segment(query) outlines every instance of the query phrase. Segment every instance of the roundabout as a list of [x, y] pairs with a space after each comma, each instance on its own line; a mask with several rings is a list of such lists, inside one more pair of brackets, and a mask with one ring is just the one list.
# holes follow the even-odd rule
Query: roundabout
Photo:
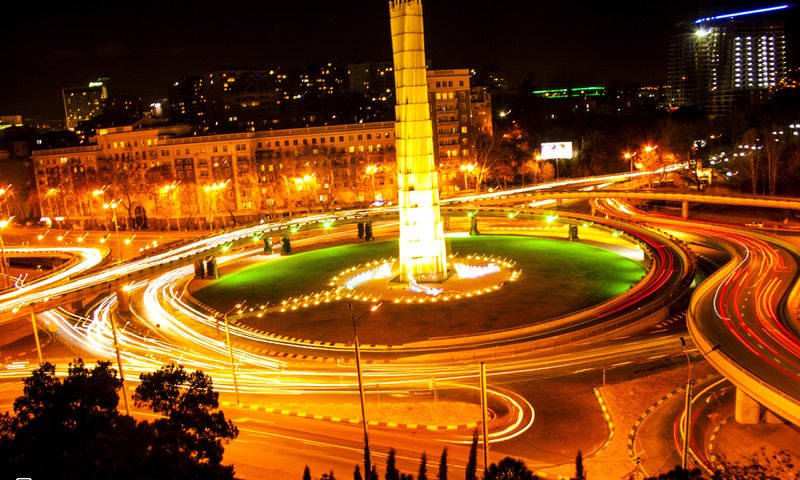
[[[600, 243], [585, 244], [544, 237], [517, 235], [485, 235], [480, 237], [448, 236], [450, 252], [477, 252], [465, 258], [479, 265], [503, 265], [488, 275], [469, 280], [455, 277], [442, 284], [426, 284], [431, 288], [442, 289], [437, 296], [411, 291], [407, 286], [384, 279], [370, 279], [347, 289], [347, 284], [365, 272], [373, 272], [390, 263], [371, 259], [385, 257], [397, 250], [395, 240], [365, 244], [348, 244], [307, 251], [287, 257], [255, 256], [222, 268], [223, 276], [217, 280], [191, 280], [188, 290], [196, 299], [218, 311], [225, 311], [234, 304], [243, 302], [248, 306], [267, 305], [265, 311], [257, 308], [230, 317], [240, 323], [272, 334], [332, 342], [350, 341], [348, 302], [382, 303], [381, 308], [358, 328], [363, 343], [404, 344], [449, 335], [463, 335], [516, 328], [540, 323], [600, 304], [624, 293], [641, 280], [646, 270], [641, 263], [601, 247]], [[618, 240], [607, 234], [606, 242]], [[354, 262], [363, 262], [360, 267], [351, 267]]]

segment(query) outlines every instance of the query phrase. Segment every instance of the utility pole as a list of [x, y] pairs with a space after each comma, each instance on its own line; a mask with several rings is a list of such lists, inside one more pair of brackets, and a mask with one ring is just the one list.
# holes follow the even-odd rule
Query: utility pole
[[109, 318], [111, 325], [114, 345], [119, 371], [124, 404], [126, 410], [126, 414], [130, 416], [130, 412], [128, 400], [128, 395], [126, 390], [124, 374], [121, 357], [116, 327], [116, 323], [114, 317], [115, 313], [109, 313]]
[[373, 312], [378, 308], [380, 304], [371, 306], [370, 311], [363, 314], [356, 321], [353, 311], [352, 303], [348, 303], [354, 334], [354, 339], [357, 373], [363, 431], [365, 449], [364, 453], [365, 457], [365, 478], [369, 479], [371, 474], [371, 462], [368, 435], [368, 430], [365, 412], [365, 394], [363, 384], [361, 365], [360, 350], [357, 329], [357, 323], [362, 317], [368, 313]]
[[488, 472], [488, 436], [487, 411], [488, 407], [487, 402], [487, 394], [485, 362], [481, 362], [480, 367], [481, 402], [482, 418], [483, 451], [484, 469], [484, 473]]
[[43, 359], [41, 347], [39, 338], [38, 331], [34, 309], [34, 305], [31, 303], [31, 311], [30, 313], [35, 342], [37, 350], [38, 358], [40, 366], [43, 362]]

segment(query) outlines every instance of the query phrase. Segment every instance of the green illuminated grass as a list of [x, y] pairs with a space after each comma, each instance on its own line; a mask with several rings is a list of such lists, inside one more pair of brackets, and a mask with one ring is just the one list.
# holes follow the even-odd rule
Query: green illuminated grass
[[[377, 313], [362, 321], [358, 331], [363, 342], [396, 344], [433, 337], [508, 328], [542, 321], [595, 305], [625, 291], [645, 274], [643, 267], [633, 261], [608, 251], [585, 244], [531, 237], [485, 235], [481, 236], [448, 239], [448, 251], [464, 255], [473, 253], [494, 255], [513, 260], [522, 272], [520, 279], [487, 296], [447, 304], [405, 305], [384, 304]], [[222, 278], [206, 284], [192, 295], [222, 312], [245, 298], [250, 306], [268, 301], [273, 306], [285, 298], [327, 289], [331, 277], [348, 267], [371, 260], [397, 256], [397, 240], [380, 242], [351, 244], [315, 250], [237, 268], [222, 268]], [[287, 313], [276, 313], [249, 323], [266, 330], [287, 335], [319, 340], [348, 341], [352, 331], [347, 303]], [[366, 310], [363, 304], [353, 304], [357, 315]]]

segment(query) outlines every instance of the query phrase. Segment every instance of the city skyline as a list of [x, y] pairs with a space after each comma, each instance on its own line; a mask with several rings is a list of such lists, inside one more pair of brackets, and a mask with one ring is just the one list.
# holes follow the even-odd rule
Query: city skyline
[[[386, 14], [387, 2], [358, 0], [344, 4], [321, 4], [312, 15], [297, 6], [280, 4], [224, 11], [196, 9], [183, 2], [162, 6], [147, 2], [134, 12], [114, 4], [99, 12], [88, 5], [55, 4], [23, 16], [1, 35], [8, 48], [6, 57], [16, 74], [0, 78], [0, 113], [53, 120], [63, 118], [62, 88], [80, 86], [102, 76], [111, 78], [109, 94], [135, 94], [146, 103], [166, 97], [168, 84], [184, 76], [198, 75], [219, 67], [233, 67], [302, 69], [317, 61], [331, 61], [342, 66], [368, 59], [387, 61], [392, 57], [387, 25], [381, 20]], [[555, 5], [486, 5], [471, 0], [456, 2], [450, 0], [424, 3], [427, 51], [434, 68], [465, 68], [493, 64], [505, 71], [512, 88], [529, 74], [539, 86], [594, 82], [656, 83], [666, 80], [666, 60], [669, 34], [676, 32], [675, 24], [706, 14], [751, 6], [755, 2], [726, 2], [724, 6], [689, 2], [682, 5], [642, 4], [633, 13], [626, 4], [597, 5], [579, 1], [561, 2]], [[637, 13], [638, 22], [630, 21], [630, 14]]]

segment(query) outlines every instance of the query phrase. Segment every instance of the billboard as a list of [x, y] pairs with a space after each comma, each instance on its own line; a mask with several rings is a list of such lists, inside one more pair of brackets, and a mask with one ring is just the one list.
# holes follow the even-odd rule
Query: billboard
[[569, 159], [573, 157], [572, 142], [558, 142], [554, 143], [541, 143], [541, 160], [558, 159]]

